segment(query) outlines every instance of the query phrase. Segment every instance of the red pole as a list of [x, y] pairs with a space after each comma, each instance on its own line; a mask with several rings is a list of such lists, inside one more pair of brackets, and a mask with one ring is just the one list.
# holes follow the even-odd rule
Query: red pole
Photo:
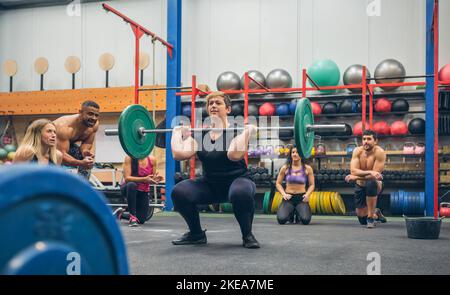
[[303, 69], [302, 72], [302, 98], [306, 98], [306, 82], [307, 78], [306, 73], [306, 69]]
[[140, 45], [139, 41], [143, 34], [139, 27], [132, 25], [131, 25], [133, 33], [134, 33], [135, 37], [135, 85], [134, 89], [135, 95], [134, 94], [135, 100], [135, 104], [139, 104], [139, 90], [138, 92], [139, 86], [139, 57]]
[[[196, 85], [196, 77], [194, 74], [192, 77], [192, 86], [191, 105], [191, 128], [195, 128], [196, 117], [195, 114], [195, 102], [198, 91]], [[190, 160], [190, 179], [195, 179], [195, 165], [196, 161], [195, 158], [195, 154]]]
[[[250, 80], [248, 74], [248, 72], [245, 72], [244, 77], [244, 124], [247, 124], [248, 122], [248, 104], [249, 86]], [[248, 165], [248, 153], [249, 152], [245, 153], [245, 160], [247, 167]], [[248, 148], [249, 147], [245, 148], [248, 149]]]
[[[362, 73], [362, 129], [364, 132], [366, 125], [366, 68], [367, 67], [363, 66]], [[370, 113], [370, 110], [369, 111]]]
[[438, 217], [438, 183], [439, 179], [438, 174], [438, 118], [439, 114], [438, 109], [438, 73], [439, 59], [438, 52], [439, 46], [438, 17], [439, 9], [438, 4], [438, 0], [434, 0], [434, 17], [433, 21], [434, 39], [434, 92], [434, 111], [434, 147], [433, 145], [434, 153], [433, 157], [434, 165], [434, 218], [437, 219]]

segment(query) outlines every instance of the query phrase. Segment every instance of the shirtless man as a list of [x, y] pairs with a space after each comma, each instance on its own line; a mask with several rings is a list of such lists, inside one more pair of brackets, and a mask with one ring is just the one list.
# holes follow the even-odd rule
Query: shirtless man
[[364, 130], [362, 137], [362, 146], [356, 148], [353, 153], [350, 165], [351, 174], [346, 177], [344, 181], [351, 182], [355, 182], [355, 194], [356, 212], [359, 222], [363, 225], [367, 225], [367, 228], [374, 228], [378, 222], [385, 223], [387, 220], [382, 214], [380, 209], [376, 208], [377, 198], [383, 188], [383, 178], [381, 173], [384, 169], [386, 155], [384, 151], [378, 144], [377, 134], [371, 130]]
[[90, 171], [94, 164], [94, 148], [95, 136], [99, 126], [99, 105], [93, 101], [84, 101], [78, 114], [62, 116], [54, 121], [57, 131], [57, 149], [62, 152], [63, 156], [62, 165], [73, 167], [78, 167], [78, 173], [87, 179], [89, 179]]

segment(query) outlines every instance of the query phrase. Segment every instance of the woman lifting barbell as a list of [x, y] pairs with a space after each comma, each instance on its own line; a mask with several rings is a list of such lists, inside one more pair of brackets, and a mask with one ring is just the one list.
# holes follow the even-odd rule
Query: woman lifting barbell
[[[205, 244], [207, 240], [205, 233], [202, 229], [197, 204], [207, 204], [227, 202], [232, 203], [234, 214], [240, 226], [244, 248], [260, 248], [259, 244], [252, 233], [252, 225], [254, 213], [254, 197], [256, 190], [255, 184], [249, 177], [244, 157], [247, 152], [248, 145], [250, 137], [256, 135], [256, 126], [247, 124], [242, 133], [238, 134], [238, 131], [224, 132], [217, 130], [204, 131], [193, 137], [189, 134], [189, 128], [182, 126], [176, 127], [173, 131], [171, 142], [172, 153], [175, 160], [187, 160], [196, 154], [202, 163], [203, 176], [194, 180], [185, 180], [179, 183], [173, 188], [172, 195], [175, 210], [179, 212], [189, 226], [189, 231], [177, 240], [172, 241], [173, 245]], [[214, 128], [227, 128], [229, 123], [227, 117], [231, 110], [231, 101], [228, 95], [222, 92], [213, 92], [206, 97], [207, 111]]]
[[[291, 146], [289, 150], [287, 161], [285, 165], [281, 167], [276, 183], [276, 187], [283, 197], [282, 203], [280, 205], [277, 212], [277, 219], [280, 224], [284, 224], [289, 220], [305, 224], [309, 224], [311, 220], [311, 209], [309, 205], [309, 198], [315, 189], [314, 174], [312, 167], [305, 164], [304, 160], [298, 154], [296, 146]], [[284, 179], [286, 182], [286, 189], [284, 189], [282, 183]]]
[[46, 164], [60, 165], [62, 161], [62, 153], [56, 149], [56, 145], [57, 143], [56, 128], [53, 122], [47, 119], [39, 119], [32, 122], [27, 128], [26, 133], [21, 143], [14, 156], [13, 163], [28, 162], [48, 165]]

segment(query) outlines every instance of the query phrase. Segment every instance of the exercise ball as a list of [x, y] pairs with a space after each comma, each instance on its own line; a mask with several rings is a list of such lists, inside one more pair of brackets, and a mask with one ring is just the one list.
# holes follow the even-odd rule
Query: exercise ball
[[[259, 83], [265, 86], [266, 84], [265, 76], [260, 72], [256, 70], [250, 70], [249, 72], [248, 70], [248, 75]], [[249, 85], [249, 89], [261, 89], [262, 87], [260, 86], [252, 80], [250, 78]], [[240, 85], [241, 89], [244, 89], [245, 80], [244, 82], [245, 75], [242, 75], [240, 82]]]
[[244, 107], [243, 103], [233, 103], [231, 109], [231, 114], [229, 115], [236, 116], [243, 116], [244, 114]]
[[377, 121], [379, 122], [375, 122], [373, 126], [373, 130], [379, 135], [390, 135], [391, 131], [390, 127], [388, 123], [384, 121]]
[[5, 149], [1, 148], [0, 149], [0, 159], [4, 159], [7, 158], [8, 153]]
[[[394, 59], [386, 59], [379, 63], [376, 68], [374, 74], [377, 84], [384, 83], [396, 83], [403, 82], [405, 78], [391, 79], [383, 79], [381, 78], [404, 77], [406, 73], [404, 66], [398, 61]], [[398, 86], [386, 86], [384, 87], [380, 87], [384, 90], [389, 91], [394, 90], [398, 88]]]
[[376, 100], [374, 108], [376, 112], [378, 112], [382, 113], [391, 112], [392, 107], [392, 103], [386, 98], [380, 98]]
[[[362, 121], [360, 121], [356, 123], [353, 128], [353, 134], [356, 136], [358, 136], [362, 135], [363, 132], [362, 127]], [[366, 121], [365, 125], [365, 129], [369, 129], [369, 125], [367, 121]]]
[[16, 150], [16, 146], [12, 144], [8, 144], [4, 146], [4, 149], [8, 152], [15, 152]]
[[[357, 104], [356, 108], [356, 112], [359, 113], [363, 112], [362, 111], [362, 101], [359, 101]], [[366, 113], [369, 113], [370, 108], [369, 99], [366, 99]]]
[[[362, 80], [362, 74], [363, 66], [359, 64], [356, 64], [349, 66], [345, 71], [343, 75], [343, 81], [344, 85], [346, 85], [361, 84]], [[358, 93], [362, 90], [358, 88], [349, 88], [348, 90], [354, 93]], [[369, 71], [366, 66], [366, 79], [370, 79], [371, 75]]]
[[191, 105], [189, 104], [185, 104], [187, 105], [183, 105], [182, 108], [182, 115], [187, 117], [191, 117]]
[[276, 111], [276, 110], [273, 104], [268, 102], [264, 103], [259, 107], [259, 115], [262, 116], [274, 116]]
[[425, 124], [425, 120], [424, 120], [421, 118], [415, 118], [411, 120], [408, 125], [408, 129], [411, 134], [424, 134], [426, 129]]
[[326, 102], [322, 107], [322, 113], [325, 114], [336, 114], [338, 110], [338, 107], [336, 103], [332, 102]]
[[268, 88], [290, 88], [292, 85], [292, 79], [290, 75], [286, 70], [282, 69], [275, 69], [270, 72], [269, 73], [266, 78], [266, 84]]
[[[340, 78], [340, 72], [338, 67], [336, 63], [329, 59], [320, 60], [316, 61], [308, 68], [307, 73], [315, 83], [319, 86], [335, 86], [339, 84]], [[310, 85], [314, 86], [311, 81], [309, 81]], [[330, 92], [329, 90], [325, 92]]]
[[312, 111], [314, 115], [320, 115], [322, 113], [322, 109], [319, 103], [315, 102], [311, 102]]
[[289, 105], [286, 103], [282, 103], [276, 106], [276, 115], [279, 116], [284, 116], [289, 115]]
[[259, 109], [257, 105], [253, 104], [249, 104], [248, 107], [248, 116], [250, 116], [257, 117], [259, 113]]
[[409, 111], [409, 104], [405, 99], [401, 98], [397, 99], [392, 103], [392, 112], [405, 112]]
[[221, 73], [217, 79], [217, 88], [219, 91], [230, 90], [240, 90], [240, 80], [239, 76], [235, 73], [230, 71], [226, 71], [226, 72]]
[[344, 99], [339, 105], [339, 113], [352, 113], [356, 111], [357, 105], [356, 107], [356, 102], [352, 99]]
[[407, 124], [403, 121], [399, 120], [401, 121], [396, 121], [391, 124], [391, 134], [394, 135], [407, 135], [408, 133], [408, 129]]

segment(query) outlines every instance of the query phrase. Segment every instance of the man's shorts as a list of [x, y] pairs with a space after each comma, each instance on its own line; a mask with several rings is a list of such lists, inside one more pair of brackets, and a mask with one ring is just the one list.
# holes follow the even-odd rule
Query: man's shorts
[[[355, 189], [354, 187], [355, 193], [355, 202], [356, 208], [363, 208], [367, 207], [366, 198], [367, 197], [366, 188], [365, 186], [361, 186], [356, 183], [355, 184]], [[377, 197], [381, 194], [384, 188], [384, 185], [382, 181], [382, 186], [380, 191], [378, 192]]]
[[[81, 147], [74, 143], [71, 143], [69, 149], [68, 154], [72, 156], [74, 158], [78, 160], [83, 160], [84, 158], [82, 154]], [[89, 180], [91, 171], [90, 169], [86, 169], [82, 167], [77, 167], [78, 169], [78, 174]]]

